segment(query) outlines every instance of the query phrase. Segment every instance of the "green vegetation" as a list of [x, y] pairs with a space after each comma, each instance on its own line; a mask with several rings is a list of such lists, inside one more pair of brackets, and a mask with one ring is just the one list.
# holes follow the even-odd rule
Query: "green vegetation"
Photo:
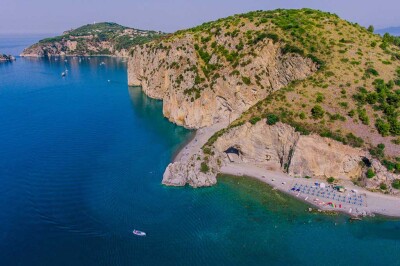
[[323, 109], [320, 105], [315, 105], [311, 110], [311, 114], [313, 119], [322, 119], [324, 115], [325, 111]]
[[387, 188], [388, 188], [386, 184], [382, 182], [381, 184], [380, 182], [380, 186], [379, 186], [381, 190], [387, 190]]
[[372, 33], [374, 33], [374, 26], [372, 25], [370, 25], [367, 30]]
[[[198, 99], [204, 90], [213, 90], [216, 83], [228, 79], [247, 93], [254, 89], [255, 96], [262, 89], [267, 96], [244, 113], [228, 127], [214, 134], [203, 148], [212, 148], [213, 143], [232, 128], [248, 122], [255, 124], [263, 118], [267, 119], [267, 124], [274, 124], [278, 121], [291, 125], [299, 132], [305, 135], [313, 133], [356, 147], [370, 148], [381, 162], [387, 161], [387, 167], [396, 169], [393, 159], [393, 145], [399, 145], [392, 136], [399, 136], [400, 58], [400, 40], [390, 35], [381, 36], [373, 34], [373, 26], [366, 28], [340, 19], [337, 15], [309, 9], [291, 10], [278, 9], [273, 11], [255, 11], [209, 22], [188, 30], [183, 30], [145, 45], [157, 49], [167, 50], [175, 39], [184, 40], [190, 34], [190, 41], [186, 45], [187, 49], [195, 48], [198, 64], [189, 66], [195, 83], [192, 88], [184, 88], [184, 92], [192, 102]], [[254, 66], [259, 52], [272, 42], [279, 47], [284, 58], [303, 57], [311, 59], [316, 65], [316, 72], [304, 80], [292, 82], [283, 87], [273, 86], [266, 81], [270, 74]], [[392, 141], [385, 141], [386, 145], [391, 145], [387, 155], [377, 148], [371, 148], [370, 140], [382, 137], [391, 137]], [[181, 66], [186, 64], [182, 59]]]
[[400, 189], [400, 179], [397, 179], [392, 182], [392, 187], [396, 189]]
[[211, 170], [210, 169], [206, 162], [202, 162], [200, 167], [200, 171], [203, 173], [207, 173]]
[[[152, 31], [137, 30], [119, 25], [119, 24], [107, 22], [90, 24], [65, 32], [63, 35], [51, 38], [41, 40], [37, 45], [47, 45], [56, 43], [60, 43], [63, 45], [62, 52], [66, 52], [68, 54], [77, 54], [99, 55], [97, 54], [106, 55], [111, 54], [111, 50], [97, 47], [100, 42], [108, 42], [113, 45], [115, 50], [119, 51], [123, 49], [128, 49], [136, 45], [139, 45], [147, 43], [164, 35], [163, 33]], [[76, 49], [71, 51], [66, 47], [66, 41], [76, 41], [77, 43]]]
[[370, 168], [369, 168], [366, 173], [366, 177], [370, 179], [374, 177], [375, 176], [375, 172]]
[[252, 117], [249, 121], [250, 123], [254, 125], [261, 120], [261, 117], [257, 117], [259, 116], [255, 117]]
[[269, 125], [273, 125], [277, 123], [279, 121], [279, 117], [275, 114], [267, 114], [266, 116], [267, 120], [267, 124]]
[[335, 178], [333, 177], [329, 177], [328, 179], [327, 177], [327, 182], [331, 184], [335, 182]]

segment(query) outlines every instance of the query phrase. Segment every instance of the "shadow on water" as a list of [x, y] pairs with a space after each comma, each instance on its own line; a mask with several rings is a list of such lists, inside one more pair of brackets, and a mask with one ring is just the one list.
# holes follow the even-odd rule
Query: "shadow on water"
[[[132, 102], [132, 106], [134, 110], [140, 118], [147, 122], [142, 124], [147, 127], [145, 129], [165, 136], [165, 140], [169, 143], [176, 143], [176, 138], [185, 140], [184, 143], [191, 138], [192, 134], [188, 134], [188, 130], [182, 127], [172, 123], [166, 118], [162, 115], [162, 101], [150, 98], [141, 90], [141, 87], [128, 87], [129, 94]], [[177, 144], [179, 145], [174, 147], [174, 150], [178, 150], [183, 144]], [[173, 131], [173, 134], [162, 134], [166, 131]], [[151, 121], [150, 123], [147, 121]]]

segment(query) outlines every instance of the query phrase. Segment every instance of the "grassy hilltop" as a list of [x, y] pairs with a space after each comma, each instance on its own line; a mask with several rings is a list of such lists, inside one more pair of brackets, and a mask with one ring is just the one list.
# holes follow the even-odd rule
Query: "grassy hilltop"
[[[373, 28], [367, 29], [359, 25], [340, 19], [337, 15], [309, 9], [291, 10], [257, 11], [233, 16], [204, 24], [194, 28], [180, 31], [145, 45], [160, 49], [169, 49], [170, 44], [188, 36], [194, 39], [196, 53], [201, 64], [190, 67], [196, 71], [195, 86], [184, 91], [192, 97], [192, 101], [200, 96], [203, 90], [213, 87], [217, 79], [227, 74], [242, 77], [237, 85], [256, 86], [270, 91], [270, 85], [260, 83], [262, 75], [269, 75], [263, 71], [255, 68], [253, 75], [243, 75], [237, 69], [251, 63], [252, 58], [257, 58], [257, 48], [266, 38], [281, 45], [282, 54], [295, 53], [310, 58], [318, 64], [319, 70], [308, 79], [295, 82], [263, 99], [230, 125], [230, 128], [248, 121], [254, 124], [267, 116], [271, 124], [279, 120], [293, 126], [303, 134], [317, 133], [322, 136], [332, 138], [352, 146], [368, 148], [373, 155], [381, 159], [389, 169], [400, 168], [399, 160], [400, 150], [400, 124], [399, 117], [400, 95], [400, 40], [387, 34], [382, 37], [373, 33]], [[212, 145], [217, 138], [229, 129], [229, 127], [217, 133], [207, 144], [205, 148]]]
[[52, 38], [46, 38], [26, 49], [23, 54], [30, 54], [42, 56], [51, 55], [111, 55], [124, 49], [128, 49], [135, 45], [146, 43], [151, 41], [163, 35], [163, 33], [154, 31], [140, 30], [127, 27], [115, 23], [107, 22], [100, 23], [90, 24], [75, 29], [64, 32], [61, 36], [57, 36]]

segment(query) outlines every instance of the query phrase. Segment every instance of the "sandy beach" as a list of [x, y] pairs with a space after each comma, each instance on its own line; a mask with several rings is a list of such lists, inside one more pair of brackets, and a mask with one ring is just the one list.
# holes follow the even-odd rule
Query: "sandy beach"
[[214, 134], [215, 133], [224, 128], [228, 126], [228, 122], [220, 122], [222, 123], [217, 123], [209, 127], [207, 127], [196, 130], [194, 137], [177, 153], [173, 160], [173, 162], [181, 161], [182, 162], [186, 161], [195, 153], [201, 149], [201, 148]]
[[[273, 171], [269, 171], [253, 165], [247, 164], [237, 164], [231, 163], [221, 167], [221, 173], [236, 176], [246, 176], [258, 179], [283, 192], [306, 202], [324, 211], [337, 211], [345, 213], [352, 216], [369, 216], [376, 214], [392, 217], [400, 217], [400, 198], [396, 197], [368, 191], [364, 189], [348, 183], [344, 184], [346, 191], [345, 193], [335, 192], [336, 199], [332, 199], [333, 191], [325, 181], [317, 179], [294, 178], [281, 172]], [[314, 183], [323, 183], [328, 187], [319, 190], [331, 192], [330, 198], [324, 195], [317, 196], [310, 193], [305, 193], [291, 189], [302, 186], [313, 189], [319, 189]], [[353, 200], [349, 203], [337, 199], [338, 196], [348, 199], [359, 198], [363, 202], [357, 201], [357, 204], [353, 204]], [[358, 203], [362, 204], [361, 207]], [[352, 190], [357, 192], [352, 192]]]
[[[313, 178], [309, 179], [292, 177], [282, 172], [268, 170], [256, 165], [252, 165], [248, 163], [227, 163], [220, 168], [220, 173], [236, 176], [246, 176], [257, 179], [266, 183], [274, 188], [298, 199], [304, 201], [317, 208], [324, 211], [335, 211], [342, 212], [354, 217], [365, 216], [372, 216], [376, 214], [391, 217], [400, 217], [400, 198], [376, 192], [375, 193], [354, 185], [351, 181], [341, 181], [340, 185], [343, 185], [347, 190], [343, 193], [337, 192], [324, 180]], [[217, 123], [210, 127], [204, 128], [197, 130], [193, 138], [178, 152], [173, 161], [178, 161], [185, 162], [203, 146], [214, 133], [227, 126], [227, 123]], [[327, 186], [326, 189], [322, 189], [315, 185], [315, 183], [323, 183]]]

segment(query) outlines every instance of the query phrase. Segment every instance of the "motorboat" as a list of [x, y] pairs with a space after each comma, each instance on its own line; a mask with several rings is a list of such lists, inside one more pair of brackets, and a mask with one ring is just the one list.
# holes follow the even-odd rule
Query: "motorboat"
[[146, 236], [146, 233], [145, 232], [134, 229], [133, 232], [134, 235], [141, 236]]

